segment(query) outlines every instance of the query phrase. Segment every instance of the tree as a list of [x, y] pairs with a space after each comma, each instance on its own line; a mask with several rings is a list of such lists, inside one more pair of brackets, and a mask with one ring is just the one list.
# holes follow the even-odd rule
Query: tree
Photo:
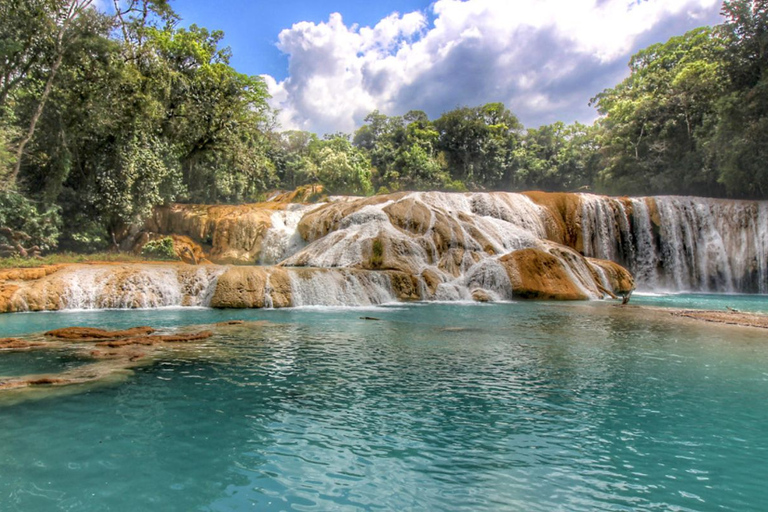
[[[42, 114], [52, 90], [55, 79], [68, 48], [73, 42], [73, 35], [78, 32], [70, 30], [75, 21], [94, 0], [66, 0], [57, 3], [55, 8], [48, 12], [44, 23], [49, 30], [42, 33], [52, 38], [50, 60], [50, 67], [46, 72], [41, 65], [41, 71], [45, 76], [43, 88], [36, 100], [36, 106], [31, 115], [28, 126], [17, 143], [15, 159], [6, 183], [10, 187], [14, 187], [21, 166], [25, 148], [34, 135], [37, 124]], [[32, 62], [38, 60], [30, 56], [28, 60]], [[35, 44], [31, 42], [30, 46], [34, 48]], [[28, 52], [21, 52], [22, 56]], [[28, 53], [35, 53], [34, 50]]]
[[535, 129], [529, 129], [520, 144], [514, 152], [511, 187], [518, 190], [573, 191], [588, 189], [592, 187], [598, 166], [598, 148], [596, 140], [596, 129], [579, 123], [565, 125], [562, 121]]
[[318, 140], [316, 135], [307, 131], [292, 130], [272, 135], [269, 151], [269, 158], [274, 163], [277, 177], [281, 186], [293, 189], [302, 185], [308, 184], [317, 179], [313, 164], [310, 159], [310, 147]]
[[604, 160], [600, 180], [605, 190], [626, 194], [676, 193], [709, 195], [721, 193], [716, 167], [707, 148], [717, 116], [717, 102], [727, 85], [722, 64], [723, 44], [710, 27], [703, 27], [642, 50], [633, 56], [630, 62], [630, 76], [614, 88], [603, 91], [592, 100], [604, 117], [601, 121]]
[[114, 162], [107, 160], [97, 168], [92, 195], [94, 203], [108, 230], [112, 242], [116, 245], [118, 229], [128, 225], [141, 223], [151, 212], [152, 207], [174, 199], [178, 192], [178, 163], [167, 157], [170, 153], [164, 143], [154, 137], [136, 134], [130, 139], [126, 140], [118, 152]]
[[353, 146], [349, 140], [344, 137], [335, 136], [325, 140], [316, 140], [311, 142], [309, 148], [310, 170], [309, 174], [312, 181], [318, 181], [324, 185], [328, 191], [339, 194], [370, 195], [373, 190], [371, 179], [371, 167], [369, 161], [361, 150]]
[[0, 191], [0, 256], [18, 256], [25, 257], [37, 255], [56, 246], [60, 221], [57, 208], [53, 207], [41, 212], [34, 204], [22, 195], [14, 191]]
[[724, 1], [723, 11], [726, 21], [718, 29], [725, 46], [724, 66], [730, 80], [730, 90], [719, 103], [719, 117], [714, 140], [711, 146], [714, 156], [720, 167], [719, 181], [724, 184], [729, 195], [741, 197], [768, 198], [768, 169], [765, 164], [768, 159], [768, 0], [745, 1]]
[[[222, 163], [221, 154], [237, 150], [237, 157], [228, 161], [233, 165], [230, 172], [252, 175], [263, 174], [257, 181], [270, 182], [268, 175], [275, 171], [266, 162], [267, 141], [262, 135], [265, 130], [269, 111], [266, 86], [262, 78], [238, 73], [229, 64], [231, 53], [228, 48], [218, 48], [224, 33], [217, 31], [211, 32], [194, 24], [188, 29], [176, 29], [171, 26], [149, 30], [146, 39], [153, 57], [164, 64], [159, 69], [150, 62], [145, 64], [150, 75], [166, 86], [161, 92], [161, 100], [166, 114], [160, 129], [164, 137], [170, 141], [180, 156], [184, 183], [188, 190], [188, 200], [215, 200], [226, 192], [216, 189], [216, 165]], [[239, 194], [235, 194], [234, 200], [243, 199]]]
[[443, 114], [434, 124], [439, 134], [438, 149], [443, 152], [451, 177], [473, 187], [486, 187], [495, 188], [500, 186], [509, 170], [509, 166], [513, 151], [519, 142], [522, 126], [514, 115], [501, 103], [490, 103], [480, 107], [463, 107]]

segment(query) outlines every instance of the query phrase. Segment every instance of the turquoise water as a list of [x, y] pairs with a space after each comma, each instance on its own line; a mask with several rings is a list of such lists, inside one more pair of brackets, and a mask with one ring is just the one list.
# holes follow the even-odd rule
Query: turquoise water
[[[509, 303], [492, 305], [418, 304], [362, 310], [309, 309], [262, 311], [172, 310], [0, 315], [0, 336], [25, 334], [68, 325], [123, 327], [136, 325], [177, 326], [235, 319], [268, 320], [270, 324], [223, 329], [196, 353], [168, 356], [152, 365], [139, 368], [124, 382], [90, 388], [81, 393], [0, 406], [0, 511], [91, 510], [95, 511], [368, 510], [734, 510], [764, 510], [768, 492], [768, 342], [764, 332], [674, 321], [666, 316], [623, 310], [604, 304]], [[40, 353], [0, 354], [1, 368], [76, 364], [59, 352], [30, 363]]]
[[768, 295], [722, 294], [655, 294], [650, 294], [634, 293], [629, 303], [633, 304], [660, 307], [720, 310], [724, 311], [729, 307], [738, 311], [768, 313]]

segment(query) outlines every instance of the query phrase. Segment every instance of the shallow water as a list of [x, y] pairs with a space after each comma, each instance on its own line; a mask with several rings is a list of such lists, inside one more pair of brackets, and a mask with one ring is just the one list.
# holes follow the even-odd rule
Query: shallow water
[[[38, 511], [59, 510], [452, 510], [762, 510], [766, 502], [765, 479], [768, 472], [768, 344], [764, 331], [698, 324], [613, 308], [605, 303], [511, 303], [494, 305], [416, 304], [366, 309], [108, 311], [1, 315], [0, 336], [25, 334], [68, 325], [123, 327], [137, 325], [176, 326], [234, 319], [269, 320], [271, 324], [224, 329], [194, 354], [167, 358], [137, 370], [125, 382], [90, 388], [81, 393], [0, 406], [0, 510]], [[0, 366], [6, 376], [8, 368], [41, 365], [48, 371], [74, 363], [51, 354], [36, 364], [39, 352], [12, 354], [13, 362]], [[679, 295], [673, 303], [691, 299]]]

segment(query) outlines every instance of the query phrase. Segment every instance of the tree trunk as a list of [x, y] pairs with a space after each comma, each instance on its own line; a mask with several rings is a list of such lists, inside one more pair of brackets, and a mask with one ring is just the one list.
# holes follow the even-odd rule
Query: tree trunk
[[54, 80], [63, 59], [63, 55], [60, 51], [52, 67], [43, 92], [37, 107], [31, 119], [29, 127], [23, 138], [19, 141], [16, 153], [16, 160], [8, 181], [10, 186], [13, 187], [16, 181], [22, 162], [22, 157], [26, 146], [33, 136], [36, 128], [36, 125], [43, 112], [46, 103], [51, 91]]

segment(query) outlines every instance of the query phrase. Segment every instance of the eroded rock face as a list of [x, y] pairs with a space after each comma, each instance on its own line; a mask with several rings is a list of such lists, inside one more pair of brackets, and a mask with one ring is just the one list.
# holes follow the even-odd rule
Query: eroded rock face
[[0, 271], [0, 313], [19, 311], [18, 307], [14, 301], [14, 298], [21, 287], [28, 281], [37, 281], [57, 272], [64, 266], [60, 265], [47, 265], [42, 267], [28, 268], [4, 269]]
[[157, 207], [143, 226], [128, 231], [121, 245], [124, 249], [138, 252], [147, 241], [172, 235], [177, 254], [184, 260], [191, 254], [198, 263], [208, 260], [218, 264], [273, 264], [283, 259], [301, 239], [298, 233], [292, 240], [289, 234], [296, 232], [296, 226], [304, 213], [315, 208], [314, 204], [295, 202], [322, 196], [322, 187], [316, 186], [303, 188], [291, 193], [279, 194], [267, 202], [237, 205], [206, 205], [174, 204]]
[[272, 267], [250, 267], [230, 267], [220, 276], [210, 306], [217, 308], [244, 308], [287, 307], [291, 305], [291, 289], [289, 276], [285, 269]]
[[541, 249], [530, 248], [513, 252], [499, 259], [507, 271], [512, 286], [513, 296], [528, 299], [581, 300], [589, 298], [587, 291], [578, 285], [573, 278], [565, 262], [559, 258]]
[[594, 277], [598, 283], [607, 284], [606, 289], [616, 296], [625, 296], [631, 293], [635, 288], [635, 280], [629, 271], [615, 262], [593, 258], [587, 258], [587, 260], [593, 267], [596, 272]]
[[156, 208], [153, 217], [146, 223], [147, 231], [151, 233], [183, 235], [207, 248], [209, 259], [218, 263], [235, 263], [246, 262], [255, 263], [260, 252], [263, 239], [271, 225], [271, 215], [275, 210], [282, 209], [282, 204], [259, 203], [233, 206], [227, 205], [186, 205], [176, 204]]

